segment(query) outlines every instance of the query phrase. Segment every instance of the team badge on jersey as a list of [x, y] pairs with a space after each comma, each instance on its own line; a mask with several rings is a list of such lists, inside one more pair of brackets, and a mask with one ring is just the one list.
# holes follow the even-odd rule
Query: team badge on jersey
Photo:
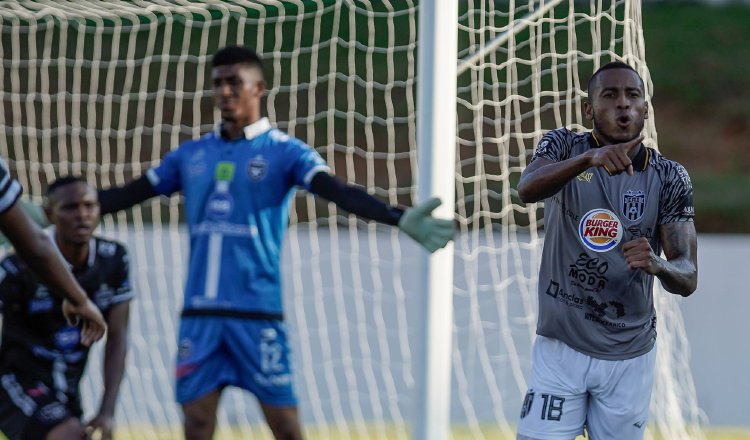
[[267, 163], [262, 156], [258, 155], [250, 160], [247, 165], [246, 171], [249, 178], [254, 181], [258, 181], [262, 180], [265, 176], [267, 171]]
[[605, 209], [593, 209], [586, 213], [582, 218], [579, 224], [579, 236], [583, 244], [589, 249], [596, 252], [606, 252], [617, 246], [621, 240], [623, 235], [623, 228], [622, 223], [614, 213]]
[[636, 221], [640, 219], [644, 213], [645, 203], [645, 193], [640, 190], [628, 190], [623, 194], [622, 209], [622, 214], [630, 221]]

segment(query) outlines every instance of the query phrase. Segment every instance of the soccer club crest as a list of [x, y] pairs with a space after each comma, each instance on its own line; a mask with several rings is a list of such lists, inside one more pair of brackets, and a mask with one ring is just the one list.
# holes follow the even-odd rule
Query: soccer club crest
[[622, 211], [623, 216], [628, 220], [632, 222], [639, 220], [643, 216], [645, 205], [645, 193], [640, 190], [628, 190], [623, 194]]
[[258, 155], [250, 160], [247, 165], [246, 171], [249, 178], [254, 181], [259, 181], [263, 179], [266, 175], [267, 171], [267, 163], [262, 156]]

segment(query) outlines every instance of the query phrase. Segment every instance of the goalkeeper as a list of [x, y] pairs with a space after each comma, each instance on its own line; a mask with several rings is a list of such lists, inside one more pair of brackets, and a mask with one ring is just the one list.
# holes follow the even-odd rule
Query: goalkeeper
[[215, 429], [217, 407], [224, 387], [235, 386], [249, 391], [257, 397], [269, 427], [277, 439], [302, 439], [289, 359], [289, 349], [283, 315], [279, 265], [282, 237], [288, 222], [288, 204], [297, 185], [359, 216], [398, 227], [431, 252], [445, 246], [453, 236], [453, 221], [433, 218], [430, 213], [441, 203], [436, 198], [407, 210], [386, 205], [360, 189], [343, 183], [331, 175], [325, 162], [312, 147], [270, 126], [269, 120], [261, 116], [261, 100], [266, 89], [261, 59], [253, 50], [229, 45], [213, 56], [212, 83], [214, 100], [222, 118], [213, 131], [196, 140], [185, 142], [164, 157], [160, 165], [123, 187], [111, 188], [100, 193], [102, 212], [108, 213], [127, 208], [158, 194], [169, 195], [182, 190], [189, 229], [191, 249], [178, 342], [176, 396], [183, 409], [186, 439], [210, 439]]

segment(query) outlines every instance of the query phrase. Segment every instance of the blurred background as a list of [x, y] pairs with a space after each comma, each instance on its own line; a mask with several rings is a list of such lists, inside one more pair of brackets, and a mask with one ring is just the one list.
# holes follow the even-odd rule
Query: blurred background
[[[698, 2], [678, 1], [645, 2], [643, 6], [643, 23], [647, 62], [653, 83], [653, 96], [659, 148], [666, 156], [685, 164], [693, 180], [696, 208], [696, 226], [699, 232], [699, 288], [693, 296], [680, 301], [692, 354], [691, 361], [699, 405], [706, 414], [712, 426], [750, 426], [750, 418], [741, 401], [750, 391], [750, 344], [747, 339], [747, 312], [750, 308], [750, 301], [742, 273], [750, 260], [750, 154], [750, 21], [750, 2], [707, 0]], [[746, 433], [739, 438], [750, 438]]]

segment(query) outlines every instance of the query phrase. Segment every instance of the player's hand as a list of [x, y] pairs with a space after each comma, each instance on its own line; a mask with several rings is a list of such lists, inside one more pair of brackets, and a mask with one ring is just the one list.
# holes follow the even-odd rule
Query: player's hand
[[654, 252], [648, 240], [644, 236], [624, 243], [623, 248], [624, 255], [630, 269], [641, 269], [647, 273], [655, 275], [661, 266], [661, 259]]
[[111, 440], [114, 426], [114, 417], [111, 415], [106, 415], [100, 413], [86, 424], [86, 433], [91, 439]]
[[602, 167], [607, 171], [609, 175], [617, 175], [624, 171], [629, 175], [633, 175], [633, 171], [632, 162], [628, 154], [639, 145], [645, 138], [641, 135], [631, 140], [623, 143], [609, 145], [591, 149], [591, 166]]
[[431, 198], [426, 201], [406, 210], [403, 214], [398, 224], [399, 228], [430, 252], [434, 252], [438, 249], [442, 248], [453, 238], [454, 230], [453, 220], [435, 218], [430, 214], [442, 203], [438, 198]]
[[107, 327], [103, 317], [100, 311], [89, 298], [85, 302], [79, 305], [75, 305], [68, 300], [64, 300], [62, 309], [63, 313], [69, 324], [74, 325], [78, 325], [82, 320], [81, 339], [81, 343], [86, 346], [90, 345], [103, 337]]

